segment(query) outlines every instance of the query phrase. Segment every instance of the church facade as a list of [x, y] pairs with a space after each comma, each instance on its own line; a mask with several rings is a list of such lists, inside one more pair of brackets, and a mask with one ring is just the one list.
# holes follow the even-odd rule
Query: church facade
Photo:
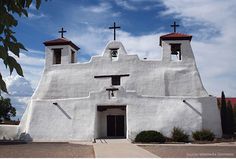
[[144, 130], [154, 130], [159, 131], [165, 135], [170, 137], [173, 127], [179, 127], [185, 130], [190, 136], [193, 131], [204, 129], [210, 129], [218, 137], [222, 136], [221, 127], [220, 113], [217, 106], [217, 101], [215, 97], [209, 95], [203, 86], [195, 61], [190, 42], [193, 36], [174, 32], [160, 37], [160, 45], [163, 51], [161, 60], [147, 59], [141, 59], [136, 55], [131, 55], [127, 53], [121, 42], [115, 40], [108, 43], [101, 55], [93, 56], [89, 62], [77, 63], [77, 51], [80, 49], [73, 42], [63, 37], [53, 40], [44, 42], [46, 59], [44, 71], [38, 86], [34, 93], [28, 106], [17, 129], [18, 137], [25, 133], [24, 139], [31, 139], [34, 141], [91, 141], [97, 138], [125, 138], [133, 140], [138, 133]]

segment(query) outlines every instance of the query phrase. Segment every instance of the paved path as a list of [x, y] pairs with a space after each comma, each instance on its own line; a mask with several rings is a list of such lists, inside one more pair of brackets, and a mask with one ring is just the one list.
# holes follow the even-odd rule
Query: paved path
[[108, 139], [104, 140], [96, 140], [96, 144], [92, 145], [94, 146], [95, 157], [98, 158], [159, 158], [159, 157], [151, 153], [146, 150], [142, 149], [142, 148], [130, 143], [130, 142], [125, 139], [123, 140], [110, 140], [112, 139], [106, 140]]

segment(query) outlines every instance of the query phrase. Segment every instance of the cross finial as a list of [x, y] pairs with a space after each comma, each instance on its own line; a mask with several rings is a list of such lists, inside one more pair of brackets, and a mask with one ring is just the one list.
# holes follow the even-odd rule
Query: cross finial
[[116, 29], [118, 28], [122, 28], [118, 26], [119, 27], [117, 27], [115, 22], [114, 21], [113, 27], [109, 27], [109, 29], [113, 29], [114, 31], [114, 40], [116, 40]]
[[174, 28], [174, 32], [176, 32], [176, 27], [179, 27], [179, 24], [178, 26], [174, 20], [174, 24], [170, 26]]
[[65, 31], [63, 27], [62, 27], [60, 31], [57, 32], [61, 33], [61, 38], [64, 38], [63, 34], [68, 31]]

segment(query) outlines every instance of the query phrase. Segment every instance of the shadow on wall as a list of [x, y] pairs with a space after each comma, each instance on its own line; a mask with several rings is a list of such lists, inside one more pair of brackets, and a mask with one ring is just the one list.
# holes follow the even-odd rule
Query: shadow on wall
[[202, 114], [195, 108], [188, 102], [185, 100], [182, 101], [188, 106], [195, 112], [200, 116], [202, 116]]
[[58, 103], [53, 103], [54, 105], [58, 107], [61, 111], [68, 119], [73, 119], [69, 116], [68, 112], [67, 114], [66, 111], [63, 109], [62, 108], [59, 104], [58, 106]]

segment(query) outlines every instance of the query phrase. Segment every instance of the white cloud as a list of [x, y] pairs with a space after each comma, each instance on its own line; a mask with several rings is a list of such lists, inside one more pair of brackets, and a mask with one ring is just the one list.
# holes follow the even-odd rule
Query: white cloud
[[[20, 64], [25, 65], [30, 65], [34, 67], [42, 67], [44, 64], [45, 60], [41, 58], [37, 57], [33, 57], [22, 53], [20, 53], [20, 58], [17, 59]], [[30, 55], [30, 52], [29, 53]]]
[[229, 22], [228, 18], [232, 20], [235, 12], [236, 2], [234, 1], [208, 0], [199, 0], [195, 1], [183, 0], [175, 1], [177, 0], [163, 0], [164, 5], [167, 7], [167, 10], [162, 13], [167, 14], [174, 14], [174, 15], [183, 19], [187, 18], [191, 18], [192, 20], [202, 22], [213, 23], [218, 27], [224, 26], [225, 24], [224, 22], [230, 23]]
[[30, 52], [29, 51], [29, 55], [24, 54], [20, 54], [20, 58], [18, 60], [21, 65], [24, 72], [24, 77], [30, 81], [32, 85], [33, 88], [36, 88], [42, 74], [44, 67], [45, 59], [43, 58], [38, 57], [34, 57], [30, 56]]
[[46, 15], [42, 13], [38, 14], [35, 14], [31, 12], [28, 12], [28, 18], [31, 19], [40, 19], [46, 17]]
[[29, 48], [27, 48], [28, 52], [30, 53], [39, 54], [43, 54], [44, 56], [44, 52], [40, 50], [36, 50]]
[[105, 45], [112, 37], [111, 31], [105, 28], [101, 28], [97, 27], [88, 26], [85, 31], [81, 32], [79, 36], [77, 36], [76, 30], [71, 32], [68, 36], [73, 42], [77, 43], [84, 52], [82, 52], [80, 51], [81, 54], [86, 54], [90, 55], [101, 54], [102, 50], [104, 49]]
[[126, 49], [129, 54], [135, 54], [139, 55], [139, 58], [160, 59], [159, 60], [161, 59], [161, 49], [158, 44], [158, 37], [162, 34], [153, 34], [137, 36], [133, 36], [129, 33], [122, 31], [120, 31], [119, 38], [122, 42]]
[[160, 7], [160, 1], [158, 0], [116, 0], [114, 1], [116, 5], [121, 7], [126, 10], [132, 11], [145, 10], [147, 11], [152, 10], [158, 7]]
[[15, 119], [20, 118], [21, 118], [22, 115], [26, 107], [27, 106], [31, 96], [33, 94], [33, 90], [31, 85], [29, 81], [22, 77], [15, 75], [16, 76], [12, 75], [14, 76], [9, 76], [5, 78], [4, 77], [8, 90], [9, 94], [3, 94], [4, 97], [12, 99], [11, 100], [11, 104], [16, 108], [17, 112]]
[[115, 3], [119, 6], [125, 8], [123, 9], [132, 10], [137, 10], [137, 8], [133, 5], [130, 4], [129, 1], [123, 0], [115, 0]]
[[[10, 53], [17, 61], [21, 66], [23, 70], [24, 76], [26, 79], [30, 81], [34, 89], [37, 85], [42, 73], [44, 67], [45, 59], [41, 57], [33, 57], [29, 55], [33, 55], [31, 53], [41, 53], [41, 51], [35, 50], [33, 50], [33, 52], [30, 51], [33, 49], [27, 49], [30, 50], [26, 53], [20, 53], [20, 58], [19, 58], [11, 53]], [[5, 64], [1, 63], [0, 62], [0, 67], [4, 69], [1, 70], [1, 74], [5, 77], [9, 76], [9, 69], [5, 69]], [[15, 71], [13, 71], [12, 76], [17, 75]]]
[[15, 75], [17, 76], [9, 76], [5, 78], [5, 81], [7, 85], [8, 91], [11, 96], [23, 96], [21, 97], [27, 96], [31, 96], [33, 92], [33, 90], [29, 81], [22, 77]]
[[109, 3], [103, 2], [97, 5], [91, 6], [84, 7], [86, 6], [80, 7], [80, 8], [85, 11], [96, 13], [103, 13], [109, 11], [112, 7]]

